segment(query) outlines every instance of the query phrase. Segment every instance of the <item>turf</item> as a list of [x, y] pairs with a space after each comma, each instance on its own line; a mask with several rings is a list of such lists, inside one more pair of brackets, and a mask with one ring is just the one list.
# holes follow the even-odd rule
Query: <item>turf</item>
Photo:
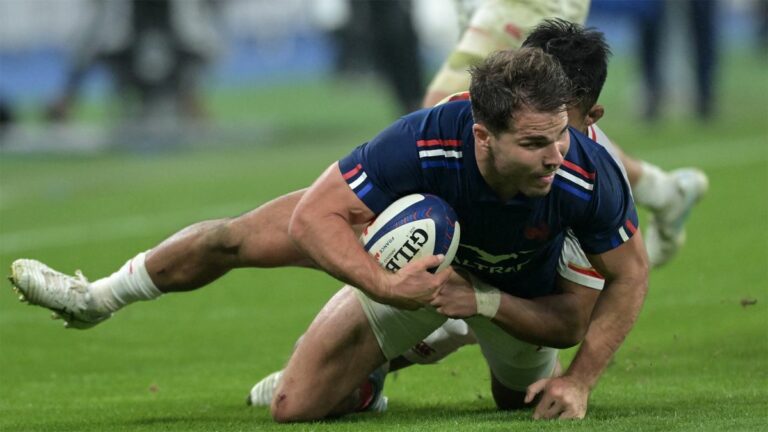
[[[405, 370], [387, 380], [390, 410], [382, 415], [354, 415], [335, 421], [285, 426], [273, 425], [266, 410], [246, 407], [243, 399], [253, 382], [285, 363], [294, 342], [339, 284], [322, 273], [295, 269], [235, 271], [205, 289], [127, 308], [105, 324], [86, 332], [64, 330], [43, 310], [18, 304], [8, 287], [0, 296], [0, 431], [71, 431], [405, 430], [581, 430], [585, 431], [690, 430], [768, 430], [768, 236], [764, 227], [768, 214], [768, 86], [764, 64], [745, 55], [724, 59], [718, 121], [702, 123], [674, 113], [652, 126], [634, 120], [631, 64], [620, 59], [614, 64], [603, 99], [609, 114], [601, 124], [610, 136], [634, 153], [667, 168], [694, 164], [708, 171], [712, 189], [690, 219], [688, 244], [672, 265], [652, 272], [650, 293], [639, 322], [592, 395], [588, 418], [580, 422], [533, 422], [529, 412], [501, 413], [494, 410], [486, 369], [475, 347], [466, 348], [439, 365]], [[365, 82], [324, 82], [297, 86], [221, 91], [213, 95], [212, 107], [220, 118], [243, 123], [256, 119], [270, 125], [269, 132], [254, 137], [252, 146], [208, 148], [177, 153], [113, 154], [86, 157], [4, 156], [0, 159], [0, 266], [6, 268], [15, 257], [32, 256], [67, 272], [80, 268], [93, 279], [107, 274], [138, 251], [148, 249], [175, 230], [200, 219], [238, 214], [282, 193], [307, 185], [324, 167], [387, 124], [393, 113], [392, 103], [381, 87]]]

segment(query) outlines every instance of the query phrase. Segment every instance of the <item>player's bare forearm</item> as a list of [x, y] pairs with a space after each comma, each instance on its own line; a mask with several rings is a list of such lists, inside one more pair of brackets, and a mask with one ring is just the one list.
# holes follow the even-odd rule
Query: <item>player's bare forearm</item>
[[593, 388], [612, 357], [619, 348], [632, 328], [642, 307], [647, 291], [648, 264], [641, 236], [639, 232], [628, 241], [618, 248], [598, 256], [590, 256], [590, 262], [606, 277], [606, 285], [596, 303], [586, 335], [574, 359], [566, 372], [567, 376], [573, 377]]
[[606, 284], [598, 299], [593, 311], [587, 333], [574, 359], [563, 376], [542, 379], [528, 386], [525, 402], [531, 403], [538, 394], [541, 398], [534, 411], [533, 419], [572, 418], [582, 419], [586, 414], [589, 395], [610, 360], [633, 326], [641, 308], [647, 291], [647, 279], [648, 265], [642, 239], [638, 231], [632, 239], [612, 251], [596, 256], [588, 257], [593, 265], [606, 279]]
[[[525, 299], [502, 293], [501, 305], [494, 321], [509, 333], [521, 340], [533, 344], [558, 348], [567, 348], [578, 344], [585, 336], [590, 320], [590, 315], [596, 300], [600, 292], [591, 288], [581, 286], [560, 278], [562, 292], [558, 294], [530, 299]], [[563, 284], [568, 287], [563, 289]]]
[[[501, 302], [493, 320], [506, 331], [515, 337], [529, 343], [560, 348], [574, 346], [582, 340], [587, 329], [591, 312], [600, 291], [579, 285], [562, 278], [558, 278], [558, 294], [530, 299], [520, 298], [501, 292]], [[453, 318], [462, 318], [476, 315], [478, 311], [474, 289], [468, 279], [457, 274], [440, 290], [431, 303], [440, 313]]]
[[427, 257], [408, 264], [395, 274], [385, 271], [360, 245], [351, 226], [370, 221], [374, 216], [373, 212], [352, 192], [339, 171], [337, 164], [332, 164], [303, 196], [291, 218], [289, 234], [296, 245], [331, 275], [366, 292], [370, 297], [380, 302], [406, 308], [417, 308], [423, 304], [451, 272], [439, 276], [430, 274], [427, 269], [439, 265], [441, 258]]

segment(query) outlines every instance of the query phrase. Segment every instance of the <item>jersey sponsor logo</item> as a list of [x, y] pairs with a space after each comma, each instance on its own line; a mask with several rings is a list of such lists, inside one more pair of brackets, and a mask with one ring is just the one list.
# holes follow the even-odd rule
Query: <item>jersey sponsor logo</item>
[[530, 259], [513, 265], [503, 266], [497, 266], [487, 265], [472, 261], [468, 259], [463, 259], [459, 257], [456, 257], [453, 262], [468, 269], [491, 274], [501, 274], [516, 273], [522, 271], [527, 264], [531, 261]]
[[[460, 243], [460, 247], [467, 249], [475, 253], [478, 259], [474, 260], [457, 256], [454, 261], [464, 267], [492, 274], [502, 274], [518, 272], [522, 270], [533, 258], [529, 256], [536, 250], [528, 250], [516, 252], [508, 254], [494, 255], [474, 246]], [[509, 263], [502, 265], [494, 265], [510, 260], [516, 260], [519, 262]]]

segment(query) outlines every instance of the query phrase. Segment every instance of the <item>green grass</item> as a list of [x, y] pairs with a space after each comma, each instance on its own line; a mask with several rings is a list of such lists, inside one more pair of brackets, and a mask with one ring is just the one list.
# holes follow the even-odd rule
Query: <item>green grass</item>
[[[580, 422], [532, 422], [529, 412], [503, 413], [494, 411], [486, 369], [475, 347], [467, 348], [437, 366], [406, 369], [387, 381], [390, 410], [382, 415], [353, 415], [337, 421], [285, 426], [273, 425], [266, 410], [246, 407], [242, 400], [254, 381], [285, 364], [293, 343], [339, 284], [322, 273], [295, 269], [235, 271], [204, 290], [128, 307], [107, 323], [88, 331], [65, 331], [42, 310], [18, 304], [8, 288], [0, 299], [0, 431], [75, 431], [400, 430], [575, 430], [584, 431], [691, 430], [768, 430], [768, 236], [764, 225], [768, 217], [768, 85], [762, 65], [746, 57], [730, 58], [722, 72], [720, 118], [706, 125], [676, 114], [652, 127], [634, 120], [629, 65], [618, 59], [602, 99], [609, 113], [601, 124], [611, 137], [634, 153], [667, 168], [685, 165], [700, 165], [710, 176], [712, 190], [690, 218], [688, 243], [674, 263], [652, 273], [650, 295], [637, 325], [593, 394], [587, 419]], [[22, 255], [40, 259], [65, 272], [80, 268], [93, 279], [108, 274], [137, 252], [149, 248], [184, 225], [203, 219], [240, 213], [282, 193], [307, 185], [324, 167], [387, 124], [394, 110], [380, 87], [361, 83], [321, 83], [291, 88], [258, 89], [213, 95], [213, 108], [219, 116], [236, 123], [256, 119], [275, 127], [268, 144], [255, 137], [253, 146], [149, 155], [113, 154], [89, 157], [3, 156], [0, 160], [0, 266], [5, 267]], [[742, 299], [757, 299], [756, 305], [741, 306]]]

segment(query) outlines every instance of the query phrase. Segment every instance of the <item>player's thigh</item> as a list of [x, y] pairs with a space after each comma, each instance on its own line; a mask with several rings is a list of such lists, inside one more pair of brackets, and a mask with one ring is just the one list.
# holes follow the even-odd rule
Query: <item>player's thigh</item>
[[279, 197], [264, 204], [244, 214], [227, 221], [226, 232], [226, 238], [222, 241], [224, 247], [236, 249], [240, 266], [261, 267], [270, 267], [296, 265], [311, 266], [313, 262], [295, 246], [288, 233], [290, 219], [297, 204], [306, 190], [300, 190]]
[[484, 317], [473, 317], [466, 320], [475, 334], [484, 356], [494, 377], [504, 387], [515, 392], [524, 392], [528, 386], [539, 379], [552, 376], [557, 364], [557, 349], [535, 345], [518, 340]]
[[272, 407], [273, 416], [279, 421], [297, 421], [319, 419], [327, 416], [358, 387], [374, 369], [386, 362], [366, 317], [352, 287], [344, 287], [324, 307], [316, 317], [297, 345], [286, 367], [275, 394]]
[[[289, 234], [289, 226], [292, 215], [298, 203], [307, 189], [302, 189], [281, 196], [227, 222], [227, 238], [224, 243], [228, 243], [237, 248], [239, 267], [270, 267], [297, 266], [317, 268], [316, 263], [302, 251], [298, 249]], [[362, 231], [363, 226], [353, 226], [353, 230], [358, 234]]]

